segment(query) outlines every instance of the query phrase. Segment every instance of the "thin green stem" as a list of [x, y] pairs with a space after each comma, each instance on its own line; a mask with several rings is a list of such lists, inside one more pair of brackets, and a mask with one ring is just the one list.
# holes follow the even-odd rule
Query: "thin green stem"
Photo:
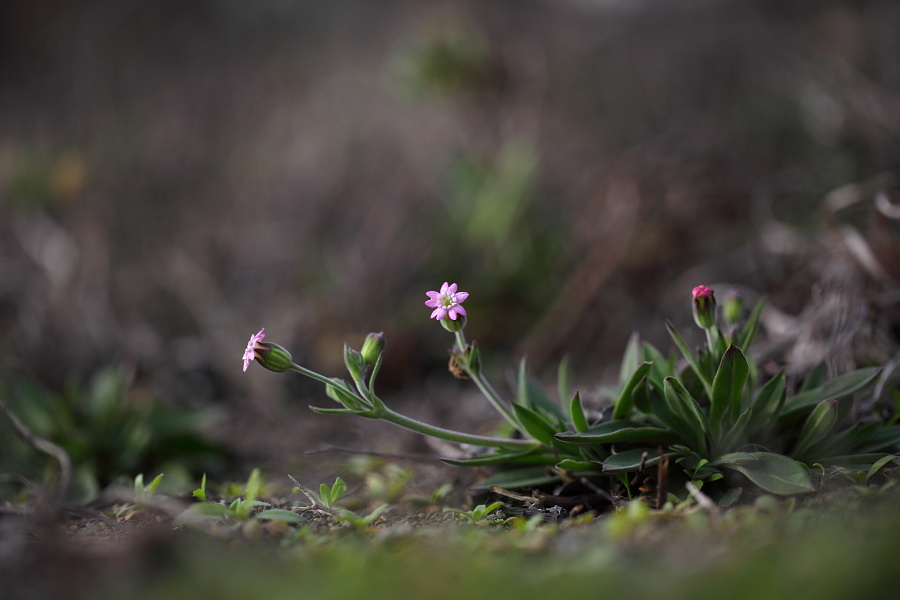
[[[511, 410], [497, 393], [479, 370], [473, 370], [466, 363], [465, 368], [466, 373], [492, 405], [504, 418], [504, 419], [516, 429], [521, 431], [521, 427]], [[456, 345], [458, 350], [464, 354], [469, 348], [462, 330], [461, 330], [455, 332]]]
[[531, 447], [536, 444], [532, 440], [501, 438], [468, 434], [431, 425], [403, 415], [385, 407], [378, 416], [382, 419], [419, 433], [457, 443], [491, 447]]

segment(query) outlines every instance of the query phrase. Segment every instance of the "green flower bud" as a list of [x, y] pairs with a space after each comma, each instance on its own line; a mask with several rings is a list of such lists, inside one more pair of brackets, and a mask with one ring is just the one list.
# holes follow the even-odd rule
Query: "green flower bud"
[[384, 350], [385, 346], [385, 337], [383, 332], [377, 333], [369, 333], [365, 340], [360, 353], [366, 365], [372, 365], [376, 363], [379, 357]]
[[694, 288], [692, 292], [693, 298], [693, 313], [694, 319], [698, 326], [704, 329], [710, 329], [716, 325], [716, 301], [714, 295], [713, 290], [705, 286], [701, 285]]
[[723, 303], [723, 316], [726, 322], [732, 325], [738, 322], [743, 318], [745, 305], [743, 292], [736, 288], [728, 292]]
[[291, 368], [292, 362], [292, 356], [285, 348], [273, 343], [259, 343], [259, 347], [255, 352], [255, 359], [260, 365], [269, 370], [278, 373], [282, 373]]
[[361, 354], [344, 343], [344, 358], [346, 367], [355, 381], [360, 379], [367, 365]]

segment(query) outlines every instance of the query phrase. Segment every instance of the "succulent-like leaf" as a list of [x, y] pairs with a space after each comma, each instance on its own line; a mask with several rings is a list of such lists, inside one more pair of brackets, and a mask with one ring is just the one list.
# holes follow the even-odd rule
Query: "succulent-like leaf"
[[556, 465], [557, 469], [566, 471], [587, 472], [593, 472], [598, 471], [602, 468], [599, 463], [587, 460], [579, 460], [568, 458], [559, 461]]
[[623, 419], [628, 415], [633, 406], [633, 402], [632, 395], [635, 388], [648, 374], [652, 365], [648, 362], [642, 362], [635, 370], [623, 388], [615, 404], [613, 415], [613, 419]]
[[732, 344], [726, 349], [717, 370], [713, 381], [709, 420], [710, 428], [715, 433], [722, 432], [727, 426], [730, 420], [736, 418], [741, 412], [741, 403], [743, 395], [743, 390], [749, 374], [749, 367], [746, 358], [739, 348]]
[[734, 470], [739, 472], [764, 491], [770, 493], [778, 495], [791, 495], [812, 492], [814, 487], [807, 471], [803, 465], [786, 456], [778, 454], [763, 452], [747, 453], [743, 451], [722, 456], [710, 463], [711, 466], [717, 466]]
[[589, 426], [584, 413], [580, 393], [576, 393], [572, 398], [569, 409], [570, 417], [575, 430], [580, 433], [588, 432]]
[[515, 417], [529, 435], [535, 440], [548, 445], [552, 445], [557, 429], [543, 415], [532, 409], [520, 404], [513, 404], [513, 409]]

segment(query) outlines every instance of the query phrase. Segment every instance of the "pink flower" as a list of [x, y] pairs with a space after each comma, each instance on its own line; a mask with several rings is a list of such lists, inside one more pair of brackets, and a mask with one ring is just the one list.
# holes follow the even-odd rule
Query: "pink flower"
[[466, 299], [470, 295], [466, 292], [457, 291], [457, 283], [450, 284], [444, 282], [439, 292], [435, 291], [431, 291], [425, 292], [429, 298], [424, 305], [435, 309], [429, 317], [440, 321], [448, 317], [452, 320], [456, 320], [460, 316], [466, 316], [466, 311], [461, 305]]
[[252, 335], [243, 354], [243, 370], [245, 373], [249, 365], [256, 357], [256, 351], [264, 348], [260, 343], [265, 336], [264, 331], [264, 327], [256, 334]]

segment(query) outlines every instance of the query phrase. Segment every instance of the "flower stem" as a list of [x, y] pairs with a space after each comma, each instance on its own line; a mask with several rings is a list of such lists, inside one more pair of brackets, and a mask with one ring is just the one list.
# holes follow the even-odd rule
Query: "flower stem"
[[411, 430], [433, 437], [457, 443], [491, 447], [530, 447], [535, 445], [534, 441], [523, 439], [515, 439], [484, 436], [459, 432], [431, 425], [403, 415], [385, 407], [378, 417], [382, 419]]
[[[504, 418], [504, 419], [518, 431], [522, 431], [521, 425], [518, 422], [513, 413], [504, 402], [483, 375], [479, 369], [472, 369], [466, 362], [465, 369], [466, 373], [492, 405]], [[456, 344], [459, 351], [465, 353], [469, 348], [462, 330], [455, 332]]]
[[303, 375], [321, 382], [327, 385], [333, 385], [334, 381], [332, 379], [315, 372], [311, 370], [301, 366], [295, 363], [291, 363], [291, 369]]

